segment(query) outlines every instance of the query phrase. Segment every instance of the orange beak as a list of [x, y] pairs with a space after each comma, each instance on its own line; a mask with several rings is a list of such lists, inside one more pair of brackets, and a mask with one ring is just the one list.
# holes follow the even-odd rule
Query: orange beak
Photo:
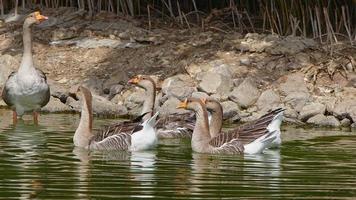
[[188, 105], [187, 99], [186, 99], [182, 102], [180, 102], [176, 108], [178, 109], [183, 108], [181, 109], [186, 109]]
[[202, 103], [206, 105], [207, 101], [207, 98], [201, 98]]
[[49, 18], [45, 16], [40, 14], [40, 12], [35, 12], [35, 17], [38, 22], [40, 22], [44, 21], [48, 19]]
[[135, 84], [139, 83], [140, 79], [139, 77], [135, 77], [131, 79], [128, 81], [128, 83]]

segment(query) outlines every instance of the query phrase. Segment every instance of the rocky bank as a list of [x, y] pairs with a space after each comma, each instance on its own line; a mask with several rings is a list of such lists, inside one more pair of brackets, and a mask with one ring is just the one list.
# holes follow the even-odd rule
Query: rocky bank
[[[246, 34], [204, 31], [198, 29], [184, 30], [163, 25], [160, 29], [148, 30], [145, 22], [113, 16], [109, 13], [103, 13], [90, 20], [86, 19], [81, 12], [63, 16], [66, 11], [58, 9], [43, 12], [51, 18], [46, 24], [34, 28], [34, 57], [38, 67], [47, 73], [52, 95], [50, 103], [43, 108], [43, 112], [75, 112], [79, 110], [79, 104], [68, 94], [79, 85], [84, 85], [90, 88], [94, 95], [94, 112], [99, 115], [120, 116], [137, 115], [145, 98], [142, 90], [126, 84], [129, 77], [139, 74], [151, 75], [156, 81], [159, 89], [157, 103], [160, 113], [166, 115], [185, 112], [174, 108], [180, 100], [190, 96], [201, 97], [209, 96], [219, 100], [224, 108], [224, 119], [233, 122], [254, 120], [269, 110], [279, 107], [285, 108], [285, 122], [337, 127], [356, 127], [356, 49], [348, 44], [339, 43], [331, 48], [310, 39], [290, 36], [284, 37], [271, 34], [262, 34], [252, 33]], [[21, 23], [0, 24], [0, 87], [2, 87], [8, 75], [18, 67], [22, 54]], [[2, 101], [1, 106], [5, 106]]]

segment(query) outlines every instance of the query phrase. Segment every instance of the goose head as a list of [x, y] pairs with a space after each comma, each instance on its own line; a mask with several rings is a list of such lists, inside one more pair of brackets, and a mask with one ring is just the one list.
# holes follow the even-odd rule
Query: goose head
[[136, 85], [139, 87], [140, 87], [146, 90], [149, 88], [152, 88], [153, 85], [155, 88], [155, 83], [153, 79], [151, 77], [143, 75], [138, 75], [128, 81], [128, 83]]
[[188, 110], [197, 111], [201, 108], [205, 108], [205, 106], [203, 100], [198, 98], [194, 98], [190, 97], [192, 98], [187, 98], [183, 101], [178, 104], [177, 109], [184, 109]]
[[208, 111], [213, 114], [216, 113], [221, 114], [223, 113], [223, 109], [220, 103], [216, 100], [212, 98], [206, 98], [202, 99], [203, 100], [201, 101], [205, 104]]
[[34, 24], [39, 24], [44, 21], [48, 19], [49, 18], [45, 16], [40, 14], [40, 12], [36, 11], [38, 12], [34, 12], [28, 15], [25, 20], [24, 24], [28, 26], [32, 26]]

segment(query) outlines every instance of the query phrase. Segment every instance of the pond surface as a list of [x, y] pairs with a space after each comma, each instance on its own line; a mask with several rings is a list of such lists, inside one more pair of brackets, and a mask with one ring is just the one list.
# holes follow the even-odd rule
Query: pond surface
[[[130, 154], [123, 152], [90, 152], [73, 147], [72, 138], [74, 131], [79, 120], [79, 115], [61, 114], [49, 114], [40, 116], [40, 125], [34, 126], [31, 120], [20, 121], [15, 128], [11, 123], [11, 112], [0, 110], [0, 199], [104, 199], [143, 198], [166, 199], [172, 197], [183, 199], [234, 199], [241, 197], [255, 199], [350, 199], [356, 196], [356, 141], [355, 132], [349, 132], [311, 129], [307, 130], [283, 127], [283, 136], [284, 142], [280, 150], [270, 150], [261, 155], [249, 156], [221, 156], [192, 153], [190, 147], [190, 140], [161, 140], [157, 148], [151, 151], [139, 152]], [[107, 124], [109, 120], [96, 119], [95, 125]]]

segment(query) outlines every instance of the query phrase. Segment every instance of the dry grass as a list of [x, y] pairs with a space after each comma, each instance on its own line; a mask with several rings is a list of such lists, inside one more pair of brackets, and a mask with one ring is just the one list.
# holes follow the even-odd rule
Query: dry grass
[[[275, 33], [281, 35], [292, 35], [317, 38], [320, 42], [328, 44], [336, 43], [340, 40], [346, 40], [353, 46], [356, 42], [356, 0], [280, 0], [211, 0], [207, 1], [185, 0], [74, 0], [35, 0], [25, 1], [23, 0], [18, 3], [20, 7], [39, 9], [46, 7], [52, 8], [65, 7], [75, 7], [79, 9], [86, 10], [89, 16], [93, 16], [97, 13], [104, 11], [108, 12], [112, 12], [122, 16], [141, 17], [146, 18], [149, 29], [153, 26], [152, 21], [153, 17], [160, 17], [184, 28], [199, 27], [227, 31], [234, 30], [242, 33], [251, 32], [264, 32]], [[0, 0], [0, 14], [7, 13], [15, 7], [16, 1], [8, 0]], [[214, 21], [214, 25], [208, 25]]]

